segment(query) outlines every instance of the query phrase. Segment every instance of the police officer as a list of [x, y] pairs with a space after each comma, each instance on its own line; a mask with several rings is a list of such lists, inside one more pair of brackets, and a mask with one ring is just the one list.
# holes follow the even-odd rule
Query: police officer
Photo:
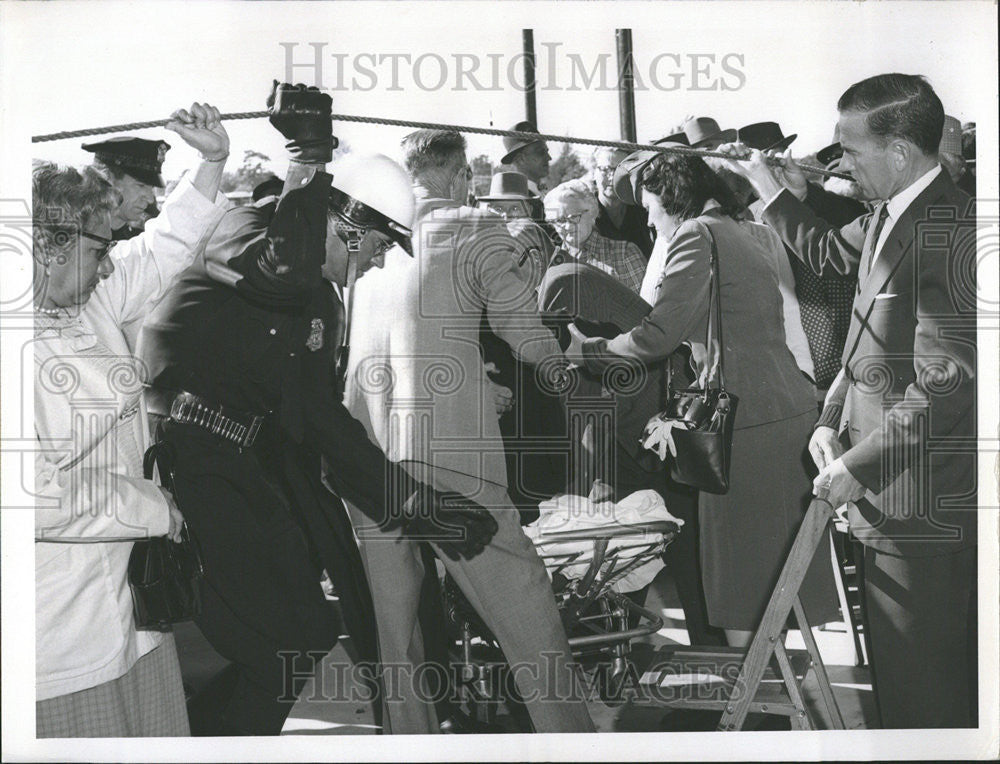
[[208, 244], [204, 258], [189, 269], [144, 326], [140, 349], [153, 383], [148, 395], [150, 410], [165, 417], [159, 435], [175, 458], [172, 472], [177, 501], [201, 546], [205, 568], [203, 611], [197, 623], [217, 651], [234, 663], [190, 705], [193, 734], [278, 734], [314, 663], [332, 648], [340, 631], [320, 586], [321, 566], [327, 569], [337, 590], [346, 627], [361, 658], [374, 661], [377, 648], [370, 595], [344, 506], [323, 482], [379, 523], [402, 523], [409, 532], [427, 532], [426, 513], [450, 506], [447, 523], [465, 531], [448, 548], [453, 555], [475, 555], [494, 534], [496, 521], [474, 503], [423, 488], [390, 463], [341, 404], [334, 368], [344, 332], [344, 309], [332, 282], [348, 287], [396, 243], [408, 251], [414, 199], [404, 170], [386, 157], [344, 160], [333, 179], [324, 169], [337, 143], [331, 132], [331, 100], [315, 89], [276, 83], [268, 101], [271, 122], [287, 139], [291, 160], [282, 196], [228, 211]]
[[166, 187], [161, 174], [163, 161], [171, 145], [161, 140], [150, 140], [129, 136], [120, 136], [106, 140], [82, 145], [84, 150], [95, 154], [93, 165], [102, 172], [122, 196], [122, 201], [112, 213], [112, 237], [115, 241], [131, 238], [141, 232], [146, 221], [160, 212], [156, 204], [156, 189]]

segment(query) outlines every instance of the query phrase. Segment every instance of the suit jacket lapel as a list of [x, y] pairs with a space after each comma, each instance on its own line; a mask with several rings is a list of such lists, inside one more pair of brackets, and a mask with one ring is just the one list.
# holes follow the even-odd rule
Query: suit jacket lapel
[[[927, 208], [944, 199], [950, 179], [943, 167], [939, 174], [893, 223], [885, 242], [868, 274], [859, 284], [860, 290], [855, 299], [852, 310], [852, 318], [842, 359], [845, 366], [849, 362], [857, 347], [863, 327], [867, 325], [877, 295], [881, 292], [904, 258], [913, 248], [916, 223], [925, 217]], [[869, 238], [873, 233], [875, 216], [868, 230]], [[858, 267], [863, 268], [866, 263], [861, 263]]]

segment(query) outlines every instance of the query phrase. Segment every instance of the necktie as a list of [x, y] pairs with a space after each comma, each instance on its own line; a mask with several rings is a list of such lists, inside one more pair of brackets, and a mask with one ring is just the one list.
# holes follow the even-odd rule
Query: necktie
[[887, 205], [884, 201], [880, 206], [879, 210], [876, 216], [876, 220], [872, 230], [872, 234], [867, 241], [864, 254], [862, 258], [862, 269], [858, 289], [861, 288], [860, 280], [865, 278], [869, 275], [874, 259], [879, 238], [888, 216]]

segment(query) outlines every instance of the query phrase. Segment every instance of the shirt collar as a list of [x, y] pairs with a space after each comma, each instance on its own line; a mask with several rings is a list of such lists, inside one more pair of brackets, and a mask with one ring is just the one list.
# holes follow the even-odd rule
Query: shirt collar
[[704, 214], [708, 212], [713, 209], [722, 208], [718, 201], [713, 198], [709, 198], [705, 203], [702, 210], [701, 214]]
[[937, 164], [907, 187], [888, 200], [886, 206], [888, 218], [895, 220], [909, 207], [920, 193], [926, 189], [942, 170], [941, 165]]

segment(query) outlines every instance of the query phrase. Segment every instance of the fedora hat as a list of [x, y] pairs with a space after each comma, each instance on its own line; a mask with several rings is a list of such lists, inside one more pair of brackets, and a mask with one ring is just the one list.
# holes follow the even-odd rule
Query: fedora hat
[[784, 135], [778, 123], [769, 121], [750, 124], [741, 128], [737, 132], [737, 139], [751, 148], [763, 151], [773, 151], [782, 152], [797, 138], [797, 134]]
[[[500, 164], [510, 164], [513, 155], [518, 151], [534, 143], [542, 142], [541, 139], [531, 139], [522, 137], [504, 136], [503, 141], [504, 148], [506, 153], [500, 160]], [[514, 132], [539, 133], [536, 126], [529, 121], [524, 120], [515, 124], [510, 130]]]
[[737, 134], [735, 129], [721, 130], [716, 120], [708, 117], [698, 117], [687, 120], [682, 128], [690, 146], [696, 148], [705, 148], [714, 145], [735, 141]]
[[662, 138], [652, 141], [652, 145], [659, 145], [668, 143], [672, 143], [686, 146], [690, 145], [687, 136], [684, 132], [677, 132]]
[[528, 186], [528, 178], [520, 172], [505, 171], [494, 174], [491, 179], [491, 184], [488, 194], [478, 197], [479, 201], [520, 200], [533, 198]]

